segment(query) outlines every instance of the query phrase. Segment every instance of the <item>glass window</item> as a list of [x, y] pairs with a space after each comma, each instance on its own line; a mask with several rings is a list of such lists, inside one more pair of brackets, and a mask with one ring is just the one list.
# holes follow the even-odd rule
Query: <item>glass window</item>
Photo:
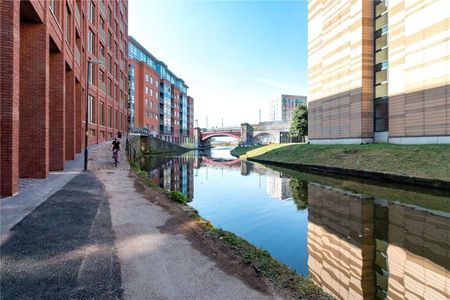
[[375, 57], [375, 62], [376, 64], [381, 63], [388, 60], [388, 50], [389, 49], [385, 48], [383, 50], [376, 52]]
[[149, 76], [146, 72], [145, 77], [145, 81], [148, 82], [149, 80]]
[[387, 97], [388, 95], [388, 85], [386, 84], [380, 84], [382, 85], [377, 85], [375, 88], [375, 98]]
[[88, 37], [88, 51], [92, 53], [94, 52], [94, 37], [95, 39], [93, 32], [89, 30]]
[[149, 102], [148, 99], [145, 99], [145, 106], [148, 107], [149, 106]]
[[88, 20], [92, 23], [94, 22], [94, 18], [95, 6], [93, 2], [93, 0], [90, 0], [89, 6], [88, 9]]
[[382, 48], [387, 46], [387, 35], [383, 35], [381, 36], [375, 40], [375, 51], [377, 51], [381, 49]]
[[95, 122], [94, 113], [94, 97], [90, 95], [88, 97], [88, 121], [89, 123], [93, 123]]
[[375, 6], [375, 16], [378, 17], [382, 14], [387, 11], [386, 1], [385, 3], [385, 1], [381, 1], [380, 3]]
[[153, 89], [150, 89], [150, 96], [153, 96]]
[[375, 24], [375, 29], [376, 31], [384, 27], [388, 24], [388, 16], [389, 15], [385, 14], [380, 17], [376, 19]]
[[388, 129], [388, 104], [387, 102], [385, 103], [381, 103], [375, 104], [374, 108], [375, 118], [375, 131], [379, 132], [380, 131], [387, 131]]
[[101, 101], [99, 101], [99, 110], [98, 108], [99, 114], [99, 125], [104, 125], [103, 115], [103, 111], [104, 103]]
[[149, 92], [148, 87], [145, 87], [145, 93], [148, 94]]
[[380, 71], [379, 71], [375, 73], [376, 84], [380, 84], [380, 83], [388, 81], [387, 80], [387, 69], [385, 69]]
[[153, 77], [150, 77], [150, 84], [154, 85], [153, 84]]

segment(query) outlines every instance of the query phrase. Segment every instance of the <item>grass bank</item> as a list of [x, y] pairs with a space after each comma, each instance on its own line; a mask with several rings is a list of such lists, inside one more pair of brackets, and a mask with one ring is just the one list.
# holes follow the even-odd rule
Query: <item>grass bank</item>
[[322, 145], [300, 144], [284, 144], [280, 145], [269, 145], [252, 149], [239, 147], [235, 149], [235, 153], [243, 153], [244, 157], [272, 162], [277, 162], [297, 164], [315, 165], [373, 172], [378, 172], [436, 180], [450, 181], [450, 145], [437, 144], [423, 145], [405, 145], [383, 144], [351, 145]]
[[231, 155], [238, 157], [245, 154], [247, 152], [264, 146], [260, 145], [257, 145], [255, 146], [243, 147], [239, 146], [230, 151]]
[[[262, 276], [267, 279], [277, 287], [289, 295], [297, 299], [333, 299], [327, 295], [309, 278], [300, 275], [290, 268], [272, 257], [268, 251], [259, 248], [251, 244], [245, 240], [228, 231], [223, 230], [212, 225], [209, 221], [204, 219], [193, 209], [185, 210], [188, 213], [195, 224], [207, 237], [216, 243], [221, 243], [235, 257], [239, 257], [239, 261], [255, 270], [257, 274]], [[179, 195], [182, 193], [164, 191], [153, 183], [148, 177], [146, 172], [141, 170], [136, 166], [131, 167], [135, 173], [142, 181], [146, 185], [165, 193], [167, 198], [182, 205], [186, 205], [186, 199]]]

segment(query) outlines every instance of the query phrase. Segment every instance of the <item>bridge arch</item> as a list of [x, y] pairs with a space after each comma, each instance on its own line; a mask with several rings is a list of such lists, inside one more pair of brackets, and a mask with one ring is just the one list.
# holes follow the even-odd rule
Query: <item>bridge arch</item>
[[229, 137], [233, 138], [237, 140], [240, 140], [240, 136], [231, 133], [221, 132], [213, 132], [215, 133], [210, 133], [202, 134], [201, 140], [204, 141], [214, 137]]
[[261, 133], [257, 133], [253, 138], [256, 143], [260, 143], [264, 144], [269, 143], [276, 143], [277, 141], [276, 137], [271, 133], [269, 132], [259, 132]]

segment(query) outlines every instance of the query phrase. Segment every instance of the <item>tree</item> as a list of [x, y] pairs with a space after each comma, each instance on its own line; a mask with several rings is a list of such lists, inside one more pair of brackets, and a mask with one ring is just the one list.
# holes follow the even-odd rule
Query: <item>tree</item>
[[290, 129], [289, 133], [291, 137], [297, 138], [306, 136], [308, 133], [308, 113], [307, 108], [305, 105], [301, 105], [297, 107], [295, 111], [291, 122]]
[[298, 211], [305, 210], [308, 206], [308, 182], [297, 178], [293, 177], [290, 182], [291, 192], [292, 197], [297, 206]]

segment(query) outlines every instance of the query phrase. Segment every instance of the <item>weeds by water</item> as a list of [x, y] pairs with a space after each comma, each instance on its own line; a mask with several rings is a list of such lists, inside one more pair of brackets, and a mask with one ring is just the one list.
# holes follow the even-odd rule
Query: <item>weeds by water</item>
[[[272, 257], [268, 251], [259, 248], [230, 232], [216, 227], [195, 212], [191, 212], [191, 216], [199, 227], [204, 231], [207, 236], [215, 240], [220, 240], [237, 256], [241, 258], [244, 263], [250, 265], [260, 274], [271, 280], [277, 287], [288, 290], [296, 299], [330, 299], [311, 279], [300, 275], [290, 268]], [[135, 165], [132, 165], [132, 169], [143, 181], [145, 185], [161, 190], [170, 199], [181, 204], [186, 205], [189, 199], [181, 192], [173, 191], [164, 191], [147, 177], [147, 173]]]

